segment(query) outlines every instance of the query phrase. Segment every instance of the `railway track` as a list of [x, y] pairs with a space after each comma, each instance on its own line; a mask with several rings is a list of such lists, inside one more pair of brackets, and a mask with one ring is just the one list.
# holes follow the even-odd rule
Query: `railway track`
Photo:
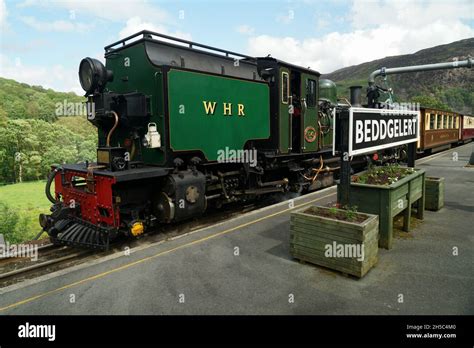
[[[9, 271], [0, 273], [0, 280], [6, 279], [17, 275], [37, 270], [60, 263], [73, 259], [90, 252], [86, 251], [81, 252], [70, 252], [65, 255], [59, 256], [53, 258], [49, 258], [43, 261], [34, 261], [30, 262], [26, 261], [18, 261], [8, 260], [12, 262], [6, 263], [12, 269]], [[44, 254], [41, 258], [45, 259], [44, 258]], [[4, 266], [4, 264], [0, 265], [0, 266]], [[40, 256], [38, 254], [38, 259]]]
[[94, 252], [87, 250], [81, 250], [65, 247], [58, 247], [50, 243], [36, 248], [32, 245], [29, 247], [28, 257], [16, 254], [9, 255], [9, 257], [0, 259], [0, 287], [2, 287], [30, 278], [63, 268], [62, 266], [67, 266], [69, 262], [73, 262]]
[[[0, 265], [2, 264], [10, 261], [18, 256], [17, 253], [12, 253], [10, 252], [8, 257], [6, 257], [0, 258]], [[38, 246], [37, 249], [39, 251], [46, 251], [55, 248], [54, 244], [50, 243], [48, 243]], [[27, 241], [26, 244], [28, 243]]]

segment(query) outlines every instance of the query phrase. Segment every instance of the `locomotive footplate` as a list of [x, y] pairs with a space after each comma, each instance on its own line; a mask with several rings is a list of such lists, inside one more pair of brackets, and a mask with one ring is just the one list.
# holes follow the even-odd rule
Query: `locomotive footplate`
[[[94, 175], [97, 175], [105, 177], [115, 178], [116, 182], [123, 182], [136, 180], [141, 179], [145, 179], [161, 177], [168, 175], [172, 168], [167, 168], [151, 166], [140, 166], [142, 167], [132, 168], [127, 170], [121, 171], [117, 171], [113, 172], [106, 169], [96, 169], [93, 171]], [[64, 164], [60, 167], [65, 171], [72, 171], [80, 173], [87, 173], [88, 171], [87, 165], [84, 163], [77, 164]], [[99, 165], [96, 163], [88, 163], [92, 166]]]
[[117, 230], [114, 228], [107, 228], [94, 225], [86, 221], [75, 218], [66, 218], [58, 221], [54, 224], [49, 232], [50, 238], [54, 244], [84, 247], [103, 250], [109, 250], [110, 242], [114, 240], [117, 234]]

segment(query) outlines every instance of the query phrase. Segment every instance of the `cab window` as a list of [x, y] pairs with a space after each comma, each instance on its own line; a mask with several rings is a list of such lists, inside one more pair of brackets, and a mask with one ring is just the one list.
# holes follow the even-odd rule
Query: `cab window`
[[311, 79], [307, 79], [306, 88], [306, 94], [307, 106], [310, 107], [315, 107], [316, 105], [316, 81]]
[[283, 104], [288, 104], [289, 88], [289, 75], [287, 72], [283, 72], [282, 75], [282, 84], [281, 82], [282, 90], [282, 97], [281, 99]]

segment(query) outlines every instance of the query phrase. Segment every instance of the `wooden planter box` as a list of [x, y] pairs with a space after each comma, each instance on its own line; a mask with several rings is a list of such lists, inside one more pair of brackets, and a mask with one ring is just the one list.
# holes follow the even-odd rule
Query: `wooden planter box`
[[[357, 213], [356, 215], [366, 217], [361, 223], [338, 220], [324, 216], [314, 215], [316, 209], [331, 210], [326, 207], [313, 206], [304, 208], [291, 214], [290, 229], [290, 252], [293, 258], [332, 269], [359, 277], [363, 277], [377, 261], [378, 249], [378, 217], [374, 215]], [[338, 246], [351, 251], [342, 255], [337, 255], [338, 248], [334, 249], [334, 242]], [[329, 248], [337, 253], [331, 255], [327, 254]], [[363, 250], [363, 258], [354, 251]]]
[[424, 206], [425, 178], [425, 170], [416, 168], [415, 172], [390, 185], [375, 185], [356, 183], [351, 183], [350, 196], [349, 200], [351, 206], [357, 206], [357, 210], [361, 212], [378, 215], [379, 217], [379, 246], [391, 250], [393, 242], [393, 218], [400, 213], [404, 212], [403, 230], [409, 232], [410, 228], [411, 208], [413, 203], [417, 202], [417, 219], [423, 219]]
[[444, 178], [434, 177], [426, 177], [425, 184], [425, 209], [429, 210], [436, 211], [440, 209], [444, 206]]

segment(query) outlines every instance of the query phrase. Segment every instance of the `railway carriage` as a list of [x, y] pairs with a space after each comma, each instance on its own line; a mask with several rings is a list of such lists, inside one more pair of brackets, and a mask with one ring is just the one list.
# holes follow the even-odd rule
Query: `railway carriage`
[[458, 144], [470, 141], [474, 138], [474, 117], [454, 112], [422, 107], [420, 110], [420, 139], [418, 143], [418, 152], [423, 153], [429, 153], [443, 150], [449, 148]]
[[473, 141], [471, 140], [474, 139], [474, 116], [464, 115], [463, 114], [462, 121], [461, 132], [461, 136], [460, 140], [463, 142]]
[[460, 140], [462, 119], [462, 115], [458, 113], [439, 110], [428, 108], [420, 108], [420, 115], [421, 119], [420, 126], [420, 140], [418, 146], [418, 150], [421, 152], [433, 152], [448, 148], [453, 144], [457, 144]]

